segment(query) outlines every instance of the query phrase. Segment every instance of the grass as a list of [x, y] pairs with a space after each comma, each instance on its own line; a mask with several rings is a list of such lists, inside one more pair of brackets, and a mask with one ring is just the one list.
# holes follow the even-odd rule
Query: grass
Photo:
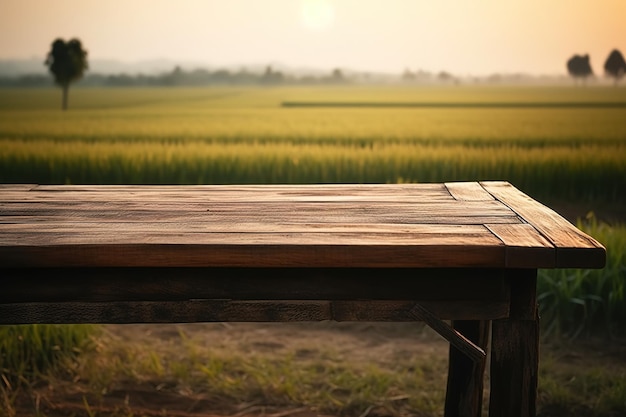
[[63, 374], [69, 362], [76, 360], [81, 353], [93, 351], [92, 338], [99, 333], [99, 327], [92, 325], [36, 325], [0, 326], [0, 416], [4, 416], [3, 411], [9, 416], [13, 415], [15, 401], [19, 394], [31, 390], [33, 383], [52, 374]]
[[[395, 337], [385, 324], [377, 324], [367, 331], [360, 325], [328, 323], [322, 326], [313, 324], [289, 325], [283, 332], [291, 336], [287, 344], [277, 327], [258, 325], [238, 330], [236, 325], [219, 329], [210, 325], [191, 328], [180, 327], [178, 335], [163, 336], [154, 325], [120, 332], [120, 326], [107, 328], [96, 341], [96, 352], [80, 356], [67, 364], [64, 372], [44, 375], [42, 383], [31, 385], [21, 392], [3, 391], [15, 397], [16, 411], [37, 410], [40, 416], [55, 416], [58, 408], [73, 411], [76, 416], [108, 416], [112, 417], [152, 415], [181, 415], [185, 412], [252, 415], [281, 413], [287, 410], [339, 416], [380, 415], [414, 415], [428, 417], [441, 415], [445, 396], [447, 357], [447, 344], [431, 331], [414, 324], [396, 324]], [[553, 340], [542, 344], [539, 380], [538, 415], [545, 417], [577, 415], [592, 417], [618, 417], [626, 411], [626, 365], [623, 348], [608, 349], [598, 339], [574, 344]], [[313, 327], [307, 336], [296, 327]], [[25, 401], [24, 397], [39, 398], [39, 402]], [[154, 337], [144, 337], [147, 332], [155, 332]], [[488, 408], [488, 392], [483, 405]]]
[[64, 358], [77, 356], [84, 348], [89, 349], [89, 342], [96, 331], [97, 326], [89, 325], [20, 325], [18, 326], [0, 326], [0, 374], [3, 380], [18, 382], [22, 377], [29, 378], [38, 376], [56, 368]]
[[595, 334], [610, 337], [621, 335], [626, 331], [626, 225], [609, 225], [599, 221], [591, 214], [586, 220], [579, 221], [578, 227], [604, 244], [607, 249], [607, 264], [602, 270], [568, 269], [540, 270], [538, 280], [538, 297], [541, 315], [544, 326], [543, 333], [547, 336], [574, 338], [582, 334], [587, 336]]
[[539, 392], [540, 416], [563, 416], [567, 415], [588, 416], [622, 416], [626, 411], [626, 371], [623, 348], [612, 350], [602, 346], [604, 342], [598, 339], [593, 342], [581, 342], [574, 345], [553, 339], [550, 343], [543, 345], [539, 374]]
[[561, 88], [529, 89], [520, 88], [412, 88], [355, 86], [311, 89], [291, 87], [287, 88], [128, 89], [120, 90], [76, 89], [74, 110], [64, 113], [49, 105], [56, 90], [5, 90], [0, 105], [0, 182], [197, 184], [202, 183], [364, 183], [425, 182], [505, 178], [536, 198], [555, 198], [625, 204], [626, 174], [626, 123], [622, 109], [574, 108], [343, 108], [339, 109], [317, 108], [295, 109], [279, 107], [282, 101], [297, 98], [309, 100], [329, 99], [392, 102], [412, 100], [435, 103], [460, 102], [549, 103], [559, 101], [594, 103], [625, 101], [624, 89], [592, 88], [587, 89]]

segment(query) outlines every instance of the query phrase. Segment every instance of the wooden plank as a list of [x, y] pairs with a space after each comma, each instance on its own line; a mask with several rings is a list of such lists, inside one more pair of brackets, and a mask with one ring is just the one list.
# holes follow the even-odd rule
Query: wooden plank
[[536, 320], [538, 308], [536, 291], [537, 283], [537, 271], [533, 269], [513, 269], [507, 271], [507, 276], [510, 281], [510, 288], [511, 292], [509, 317], [513, 319], [522, 320]]
[[536, 413], [536, 405], [538, 378], [539, 344], [539, 324], [538, 320], [501, 319], [492, 321], [492, 348], [490, 374], [491, 374], [489, 416], [534, 417]]
[[[0, 324], [24, 324], [41, 323], [60, 324], [83, 323], [163, 323], [218, 322], [272, 322], [333, 320], [338, 321], [415, 321], [408, 311], [416, 302], [378, 301], [268, 301], [195, 300], [185, 301], [130, 301], [39, 303], [16, 303], [0, 304]], [[422, 303], [442, 318], [449, 318], [461, 311], [463, 317], [477, 317], [487, 320], [505, 316], [506, 306], [502, 303], [459, 302], [428, 302]]]
[[13, 234], [44, 234], [71, 233], [89, 236], [90, 232], [98, 233], [115, 231], [141, 234], [150, 232], [159, 233], [174, 233], [180, 234], [187, 233], [265, 233], [269, 234], [284, 233], [348, 233], [372, 235], [379, 234], [418, 234], [425, 238], [443, 236], [486, 236], [491, 233], [487, 228], [481, 225], [465, 224], [421, 224], [399, 223], [303, 223], [279, 223], [271, 224], [251, 221], [229, 224], [197, 221], [175, 222], [157, 221], [153, 222], [97, 221], [93, 220], [78, 222], [56, 218], [54, 222], [43, 219], [39, 221], [23, 223], [19, 219], [9, 223], [0, 223], [0, 233], [8, 235]]
[[507, 182], [483, 182], [482, 186], [497, 199], [508, 206], [530, 224], [549, 241], [556, 247], [556, 261], [554, 266], [558, 268], [603, 268], [606, 261], [606, 250], [599, 242], [582, 232], [562, 217], [552, 210], [519, 191]]
[[332, 229], [320, 230], [292, 227], [277, 227], [273, 230], [254, 230], [229, 232], [222, 228], [218, 231], [170, 227], [151, 230], [147, 227], [131, 228], [117, 227], [113, 224], [105, 227], [71, 229], [42, 226], [43, 230], [35, 232], [30, 228], [0, 226], [3, 235], [0, 241], [1, 246], [19, 245], [24, 246], [37, 246], [92, 244], [101, 245], [113, 244], [128, 245], [134, 244], [209, 245], [245, 245], [284, 244], [289, 246], [300, 245], [353, 245], [357, 246], [370, 245], [412, 245], [416, 246], [427, 245], [431, 246], [452, 245], [504, 246], [501, 242], [483, 227], [452, 228], [437, 226], [430, 230], [409, 229], [391, 230], [385, 228], [369, 230]]
[[232, 213], [253, 216], [259, 213], [266, 214], [279, 213], [289, 215], [300, 215], [309, 214], [321, 216], [326, 213], [347, 212], [352, 215], [365, 214], [374, 215], [395, 212], [401, 215], [432, 217], [443, 217], [447, 215], [466, 216], [483, 216], [498, 215], [510, 217], [516, 215], [507, 206], [495, 201], [429, 201], [411, 202], [401, 201], [341, 201], [289, 202], [285, 201], [244, 203], [239, 202], [209, 201], [196, 202], [183, 200], [175, 201], [160, 200], [156, 202], [147, 201], [140, 195], [131, 201], [100, 201], [94, 202], [79, 200], [77, 195], [62, 201], [14, 202], [0, 202], [0, 214], [6, 216], [24, 214], [35, 214], [74, 213], [85, 216], [96, 216], [109, 212], [114, 213], [127, 211], [148, 215], [158, 213], [179, 212], [202, 213], [207, 215]]
[[376, 268], [411, 267], [433, 268], [450, 267], [505, 267], [505, 247], [501, 244], [467, 245], [449, 242], [439, 245], [434, 245], [423, 242], [396, 244], [380, 244], [374, 243], [366, 245], [349, 243], [305, 244], [285, 244], [284, 240], [277, 244], [267, 243], [252, 244], [246, 243], [236, 244], [179, 244], [163, 243], [121, 244], [115, 241], [109, 244], [87, 244], [83, 243], [69, 244], [0, 247], [0, 262], [6, 267], [189, 267], [368, 267]]
[[454, 199], [458, 201], [493, 201], [494, 197], [490, 194], [477, 182], [448, 182], [444, 184]]
[[423, 321], [451, 344], [474, 362], [479, 363], [484, 361], [486, 357], [485, 351], [452, 327], [443, 321], [435, 314], [421, 304], [416, 303], [410, 311], [411, 316], [418, 320]]
[[[363, 249], [371, 253], [376, 247], [402, 245], [403, 254], [422, 259], [428, 253], [443, 262], [442, 254], [446, 249], [455, 251], [450, 258], [461, 257], [461, 261], [452, 260], [450, 265], [484, 265], [487, 258], [492, 259], [492, 266], [527, 267], [574, 266], [569, 258], [589, 251], [588, 247], [565, 247], [535, 225], [538, 233], [531, 232], [529, 226], [521, 227], [520, 215], [509, 208], [510, 202], [485, 197], [484, 186], [476, 183], [448, 183], [447, 187], [441, 184], [378, 185], [266, 186], [200, 186], [194, 187], [158, 186], [39, 186], [30, 191], [10, 191], [0, 195], [0, 247], [8, 248], [2, 260], [20, 250], [29, 252], [36, 246], [42, 246], [39, 253], [51, 259], [53, 250], [59, 250], [62, 258], [69, 259], [68, 250], [79, 250], [88, 253], [100, 250], [104, 253], [116, 252], [112, 245], [119, 244], [136, 256], [148, 251], [148, 245], [155, 245], [162, 256], [168, 256], [166, 245], [171, 244], [172, 256], [180, 251], [182, 245], [189, 245], [194, 253], [188, 260], [202, 256], [199, 246], [206, 252], [223, 251], [226, 258], [237, 253], [246, 253], [261, 245], [286, 245], [299, 262], [309, 262], [296, 251], [319, 251], [308, 260], [317, 261], [320, 248], [341, 250], [345, 259], [363, 258]], [[473, 263], [467, 256], [481, 251], [462, 246], [478, 246], [490, 253]], [[493, 238], [485, 236], [484, 231], [470, 228], [454, 230], [454, 226], [476, 226], [486, 223]], [[506, 246], [505, 259], [495, 260], [494, 247]], [[556, 260], [551, 265], [554, 249], [546, 245], [540, 234], [557, 247]], [[24, 196], [45, 196], [25, 202], [19, 198]], [[74, 245], [94, 245], [85, 249], [68, 247]], [[516, 191], [515, 196], [533, 201]], [[276, 257], [272, 265], [283, 265]], [[604, 259], [604, 248], [599, 247], [600, 255]], [[429, 262], [428, 266], [448, 266]], [[576, 236], [587, 236], [574, 229]], [[118, 258], [113, 265], [124, 265]], [[500, 183], [485, 183], [485, 187]], [[416, 251], [406, 251], [411, 245]], [[349, 266], [359, 265], [348, 261]], [[245, 247], [232, 248], [247, 243]]]
[[11, 193], [17, 191], [19, 195], [23, 195], [25, 191], [29, 191], [35, 188], [37, 184], [0, 184], [0, 197], [4, 197], [2, 196], [16, 193]]
[[556, 265], [556, 252], [553, 245], [549, 242], [532, 226], [525, 223], [519, 224], [487, 224], [486, 227], [506, 245], [506, 261], [505, 263], [507, 268], [554, 268]]
[[216, 225], [216, 227], [241, 224], [318, 224], [322, 223], [335, 225], [364, 224], [435, 225], [474, 225], [506, 223], [521, 223], [517, 215], [487, 215], [483, 216], [449, 215], [442, 217], [436, 217], [431, 214], [404, 216], [398, 213], [390, 212], [378, 215], [368, 215], [364, 213], [355, 216], [339, 210], [335, 213], [323, 215], [297, 215], [287, 216], [280, 213], [259, 213], [252, 215], [233, 213], [228, 215], [216, 214], [209, 219], [204, 213], [165, 212], [144, 213], [136, 211], [132, 212], [113, 212], [88, 215], [68, 211], [66, 216], [61, 212], [17, 213], [5, 216], [0, 215], [0, 224], [30, 224], [34, 229], [43, 223], [50, 223], [71, 220], [80, 227], [80, 223], [107, 222], [119, 224], [138, 223], [152, 223], [156, 225], [163, 223], [176, 223], [183, 224], [200, 222], [205, 224]]
[[80, 300], [87, 302], [126, 301], [166, 301], [202, 299], [278, 300], [287, 298], [291, 300], [393, 300], [448, 301], [473, 300], [479, 303], [490, 301], [504, 302], [508, 307], [511, 297], [509, 275], [503, 270], [488, 268], [459, 269], [455, 268], [266, 268], [192, 268], [186, 267], [150, 268], [20, 268], [3, 270], [3, 289], [0, 293], [0, 303], [35, 302], [62, 302]]
[[534, 417], [536, 412], [536, 405], [538, 374], [539, 348], [539, 322], [536, 293], [537, 271], [531, 270], [516, 269], [508, 271], [511, 287], [511, 307], [509, 317], [492, 321], [491, 387], [490, 398], [490, 415], [503, 416]]
[[[341, 194], [299, 195], [272, 193], [265, 194], [260, 191], [256, 193], [237, 194], [213, 192], [202, 193], [196, 192], [158, 194], [154, 192], [144, 192], [122, 193], [107, 192], [111, 198], [106, 198], [105, 189], [99, 193], [81, 193], [77, 192], [49, 193], [21, 193], [16, 192], [0, 194], [0, 200], [7, 203], [24, 202], [32, 203], [43, 202], [49, 203], [73, 200], [91, 203], [118, 203], [136, 201], [138, 196], [142, 197], [142, 202], [149, 204], [165, 202], [182, 204], [187, 203], [204, 203], [217, 202], [247, 204], [281, 202], [296, 203], [319, 202], [361, 202], [365, 203], [372, 202], [392, 202], [393, 194], [378, 193], [366, 194], [362, 193], [356, 194]], [[407, 194], [395, 201], [417, 203], [426, 201], [433, 202], [445, 202], [451, 200], [451, 196], [447, 194]], [[394, 194], [397, 199], [401, 194]]]
[[277, 185], [225, 186], [221, 185], [185, 186], [142, 186], [138, 185], [124, 186], [99, 185], [95, 186], [37, 186], [24, 193], [28, 188], [18, 187], [10, 192], [3, 193], [2, 200], [11, 201], [23, 201], [44, 200], [57, 201], [73, 197], [86, 201], [102, 201], [104, 194], [110, 199], [105, 201], [123, 201], [135, 199], [138, 194], [148, 200], [201, 200], [214, 199], [219, 201], [242, 202], [273, 201], [304, 201], [351, 200], [355, 201], [382, 200], [400, 196], [406, 201], [433, 200], [449, 200], [450, 196], [443, 184], [382, 184], [362, 185], [330, 184], [328, 185]]
[[[135, 192], [143, 192], [170, 193], [202, 192], [211, 191], [236, 194], [266, 192], [305, 194], [326, 194], [334, 192], [343, 193], [387, 193], [396, 194], [400, 191], [417, 190], [421, 193], [433, 192], [447, 194], [445, 186], [440, 183], [416, 183], [394, 184], [331, 184], [252, 184], [248, 185], [242, 184], [218, 185], [88, 185], [30, 185], [33, 192], [65, 192], [69, 191], [98, 193], [102, 191]], [[18, 187], [23, 185], [17, 183]]]
[[[480, 417], [482, 413], [483, 385], [486, 362], [485, 358], [477, 362], [472, 360], [455, 347], [451, 345], [449, 349], [449, 362], [444, 417]], [[490, 321], [468, 320], [453, 320], [451, 326], [486, 352], [488, 346], [490, 325]]]
[[490, 320], [507, 317], [509, 313], [509, 307], [506, 301], [492, 299], [484, 301], [479, 301], [466, 299], [457, 301], [443, 300], [434, 301], [430, 300], [414, 300], [402, 302], [383, 302], [385, 303], [366, 301], [350, 302], [336, 301], [332, 303], [333, 320], [342, 321], [423, 321], [423, 316], [414, 315], [414, 308], [416, 304], [427, 310], [434, 316], [442, 320], [450, 320], [460, 318], [468, 320]]

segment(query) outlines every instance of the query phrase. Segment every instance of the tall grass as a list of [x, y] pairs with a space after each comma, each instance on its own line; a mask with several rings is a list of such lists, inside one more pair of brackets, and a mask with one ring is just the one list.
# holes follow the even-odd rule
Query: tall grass
[[548, 196], [574, 200], [620, 202], [626, 200], [626, 166], [623, 162], [626, 146], [609, 146], [585, 145], [575, 148], [564, 146], [524, 149], [514, 146], [500, 146], [476, 148], [459, 145], [438, 146], [434, 145], [381, 144], [355, 146], [284, 143], [280, 144], [238, 143], [233, 144], [140, 142], [59, 143], [49, 140], [20, 141], [5, 140], [0, 151], [0, 182], [121, 184], [216, 184], [239, 183], [383, 183], [505, 179], [537, 198]]
[[39, 376], [49, 371], [57, 369], [58, 365], [65, 360], [75, 357], [84, 349], [89, 347], [89, 340], [96, 334], [98, 327], [91, 325], [33, 325], [0, 326], [0, 385], [17, 382]]
[[578, 227], [603, 243], [607, 249], [607, 263], [604, 269], [600, 270], [570, 269], [540, 270], [538, 281], [538, 296], [545, 336], [559, 336], [576, 337], [582, 333], [591, 334], [603, 334], [607, 336], [623, 335], [626, 330], [626, 225], [610, 226], [599, 221], [592, 215], [578, 222]]
[[223, 183], [417, 182], [500, 179], [509, 181], [535, 197], [624, 203], [626, 199], [626, 122], [621, 109], [575, 108], [528, 109], [354, 108], [330, 109], [326, 108], [294, 109], [279, 107], [284, 100], [461, 102], [599, 102], [626, 101], [624, 89], [598, 89], [548, 88], [542, 89], [470, 87], [454, 88], [348, 87], [328, 88], [250, 88], [75, 90], [73, 110], [63, 113], [49, 103], [57, 90], [4, 90], [0, 96], [0, 181], [43, 183], [125, 183], [178, 184]]

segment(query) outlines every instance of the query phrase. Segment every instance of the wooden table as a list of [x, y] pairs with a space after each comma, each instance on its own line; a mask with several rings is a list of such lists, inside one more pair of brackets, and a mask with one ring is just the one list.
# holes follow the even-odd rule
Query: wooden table
[[0, 264], [3, 286], [0, 296], [0, 323], [98, 323], [232, 321], [313, 321], [326, 320], [401, 321], [424, 320], [451, 342], [445, 416], [480, 416], [487, 337], [492, 330], [490, 416], [530, 416], [535, 414], [539, 336], [536, 300], [536, 268], [602, 268], [605, 262], [605, 248], [549, 209], [505, 182], [439, 184], [255, 186], [56, 186], [0, 185]]

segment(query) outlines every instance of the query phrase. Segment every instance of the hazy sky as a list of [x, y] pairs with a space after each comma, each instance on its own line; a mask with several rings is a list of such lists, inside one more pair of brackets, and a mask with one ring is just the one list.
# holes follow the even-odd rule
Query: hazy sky
[[97, 0], [0, 0], [0, 59], [44, 57], [55, 37], [79, 37], [88, 51], [90, 59], [115, 59], [125, 61], [137, 61], [162, 58], [205, 63], [209, 66], [276, 63], [294, 66], [400, 72], [406, 68], [433, 71], [445, 70], [460, 75], [483, 75], [498, 72], [522, 72], [538, 74], [565, 74], [565, 61], [574, 53], [589, 53], [595, 73], [601, 75], [604, 61], [614, 47], [626, 54], [626, 0]]

